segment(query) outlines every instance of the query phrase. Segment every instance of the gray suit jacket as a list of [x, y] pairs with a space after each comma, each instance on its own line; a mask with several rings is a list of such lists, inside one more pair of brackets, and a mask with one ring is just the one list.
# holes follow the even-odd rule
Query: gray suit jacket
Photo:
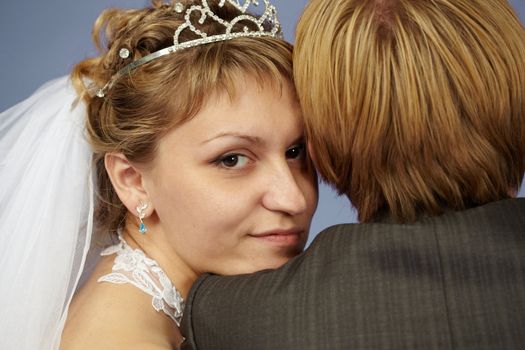
[[182, 328], [186, 340], [182, 349], [426, 349], [525, 349], [525, 199], [509, 199], [459, 212], [450, 212], [438, 217], [424, 218], [414, 224], [400, 225], [391, 223], [349, 224], [332, 227], [322, 232], [305, 252], [277, 270], [268, 270], [249, 275], [226, 277], [205, 275], [195, 283], [188, 298]]

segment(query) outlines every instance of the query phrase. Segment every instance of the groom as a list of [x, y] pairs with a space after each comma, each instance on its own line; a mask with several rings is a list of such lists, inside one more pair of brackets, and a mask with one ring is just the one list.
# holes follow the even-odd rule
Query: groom
[[228, 277], [206, 275], [196, 282], [188, 299], [182, 329], [186, 339], [182, 349], [517, 349], [525, 345], [525, 199], [514, 199], [525, 171], [525, 30], [505, 0], [439, 0], [431, 1], [369, 0], [311, 0], [299, 23], [295, 67], [297, 89], [303, 109], [311, 154], [320, 174], [341, 193], [347, 195], [358, 211], [361, 223], [335, 226], [323, 231], [306, 251], [278, 270]]

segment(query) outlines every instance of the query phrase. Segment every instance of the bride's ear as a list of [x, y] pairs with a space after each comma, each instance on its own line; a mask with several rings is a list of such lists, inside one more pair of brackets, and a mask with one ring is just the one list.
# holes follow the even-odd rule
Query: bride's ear
[[114, 153], [107, 153], [105, 156], [105, 167], [115, 191], [122, 202], [130, 212], [135, 214], [138, 203], [147, 203], [149, 197], [143, 186], [143, 180], [141, 171], [131, 164], [125, 155], [116, 152]]

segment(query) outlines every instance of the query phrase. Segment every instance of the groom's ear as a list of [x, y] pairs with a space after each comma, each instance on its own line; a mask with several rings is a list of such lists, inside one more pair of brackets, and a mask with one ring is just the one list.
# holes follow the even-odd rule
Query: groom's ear
[[131, 164], [131, 163], [124, 154], [116, 152], [112, 153], [107, 153], [105, 156], [105, 167], [115, 191], [122, 202], [131, 213], [135, 213], [135, 208], [139, 202], [147, 203], [149, 197], [143, 186], [143, 180], [141, 171]]

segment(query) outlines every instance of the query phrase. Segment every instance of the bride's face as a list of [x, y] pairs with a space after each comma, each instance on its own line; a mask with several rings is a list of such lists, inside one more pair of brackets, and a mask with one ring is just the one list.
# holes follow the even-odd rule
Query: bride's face
[[[245, 83], [240, 86], [235, 100], [231, 100], [226, 93], [211, 99], [194, 118], [171, 131], [161, 141], [152, 167], [143, 175], [144, 185], [154, 209], [153, 215], [148, 219], [163, 232], [176, 259], [196, 273], [211, 272], [222, 274], [247, 273], [266, 268], [276, 268], [301, 251], [306, 242], [312, 216], [317, 204], [317, 184], [315, 174], [308, 167], [299, 105], [289, 85], [285, 85], [282, 94], [270, 84], [262, 88], [252, 79], [247, 78]], [[151, 229], [148, 234], [156, 234]]]

